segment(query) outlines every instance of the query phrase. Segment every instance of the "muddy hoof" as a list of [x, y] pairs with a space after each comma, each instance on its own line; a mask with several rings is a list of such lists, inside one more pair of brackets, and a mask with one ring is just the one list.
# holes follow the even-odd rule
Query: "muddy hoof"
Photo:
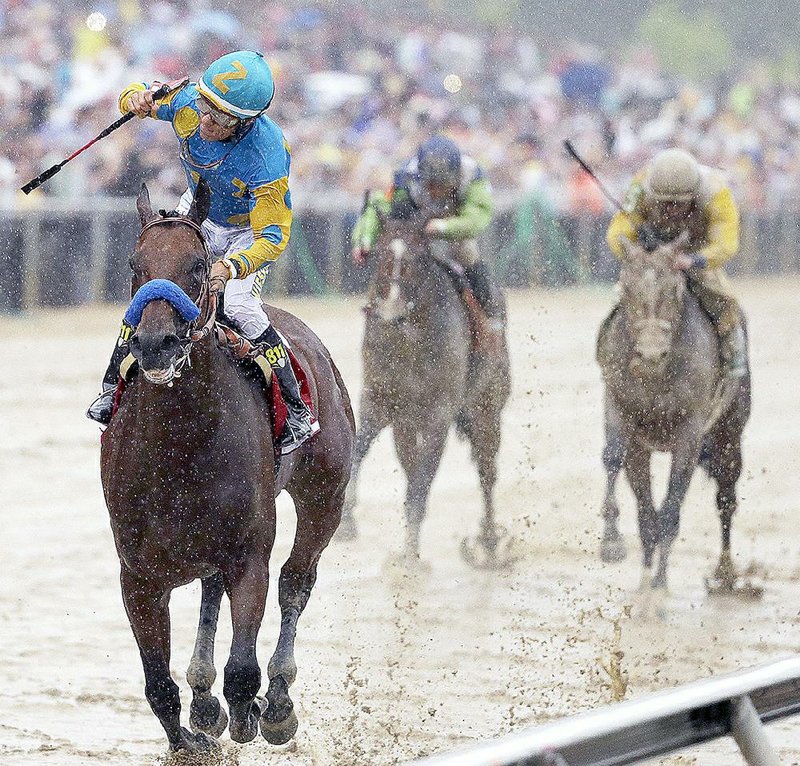
[[174, 751], [181, 751], [193, 753], [202, 753], [221, 750], [220, 744], [203, 732], [193, 733], [181, 726], [181, 744], [175, 748], [170, 748]]
[[476, 569], [493, 570], [508, 569], [519, 559], [519, 555], [515, 555], [512, 550], [513, 539], [504, 531], [489, 539], [480, 535], [475, 538], [463, 538], [460, 547], [462, 559], [471, 567]]
[[206, 697], [196, 698], [192, 701], [190, 711], [190, 724], [192, 731], [196, 733], [203, 732], [215, 738], [221, 737], [228, 725], [228, 718], [227, 714], [220, 704], [216, 697], [209, 695]]
[[290, 741], [296, 733], [298, 728], [298, 719], [293, 709], [285, 720], [278, 722], [270, 721], [267, 715], [262, 716], [260, 720], [260, 728], [262, 736], [272, 745], [282, 745]]
[[755, 583], [750, 580], [737, 577], [733, 579], [713, 576], [705, 579], [705, 587], [709, 596], [731, 596], [746, 600], [756, 601], [762, 599], [764, 592], [764, 587]]
[[601, 560], [606, 563], [611, 563], [624, 560], [627, 554], [624, 538], [620, 537], [619, 538], [610, 540], [604, 540], [601, 542], [600, 553]]
[[263, 709], [262, 705], [257, 698], [253, 703], [252, 707], [245, 720], [240, 722], [232, 719], [229, 725], [229, 733], [232, 740], [241, 744], [250, 742], [255, 738], [258, 733], [259, 725], [259, 718]]
[[335, 539], [340, 542], [350, 542], [355, 541], [358, 537], [358, 530], [353, 516], [343, 516], [335, 534]]

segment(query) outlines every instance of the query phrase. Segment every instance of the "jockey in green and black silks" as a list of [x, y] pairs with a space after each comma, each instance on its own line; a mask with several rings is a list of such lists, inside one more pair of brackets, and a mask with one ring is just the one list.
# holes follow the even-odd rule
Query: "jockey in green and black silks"
[[490, 224], [494, 209], [491, 187], [482, 170], [474, 159], [462, 154], [454, 142], [442, 136], [434, 136], [423, 143], [416, 154], [395, 175], [392, 187], [386, 194], [372, 193], [352, 232], [352, 257], [357, 264], [363, 263], [377, 241], [381, 228], [379, 212], [385, 216], [403, 219], [420, 214], [425, 221], [425, 232], [433, 239], [449, 243], [448, 254], [459, 262], [476, 297], [488, 316], [499, 319], [502, 315], [502, 307], [497, 299], [488, 267], [480, 258], [476, 239]]

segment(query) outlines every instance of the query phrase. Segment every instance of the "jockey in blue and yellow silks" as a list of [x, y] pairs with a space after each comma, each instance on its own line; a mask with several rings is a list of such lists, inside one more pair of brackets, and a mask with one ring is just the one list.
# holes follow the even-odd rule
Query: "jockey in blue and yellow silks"
[[[260, 296], [269, 264], [278, 259], [288, 243], [292, 219], [291, 198], [289, 190], [290, 152], [280, 127], [264, 114], [272, 101], [275, 89], [270, 67], [260, 53], [241, 50], [224, 56], [212, 63], [197, 83], [186, 83], [154, 102], [152, 93], [160, 84], [132, 83], [119, 96], [120, 111], [170, 122], [180, 144], [180, 157], [188, 184], [176, 212], [188, 212], [199, 178], [205, 179], [211, 190], [210, 214], [201, 227], [215, 261], [211, 271], [212, 283], [224, 288], [224, 315], [253, 343], [264, 346], [268, 360], [277, 360], [273, 366], [290, 413], [280, 447], [284, 454], [296, 448], [319, 428], [301, 398], [298, 385], [282, 341], [263, 309]], [[109, 423], [119, 367], [127, 352], [127, 328], [120, 338], [103, 381], [103, 391], [86, 414], [98, 422]]]

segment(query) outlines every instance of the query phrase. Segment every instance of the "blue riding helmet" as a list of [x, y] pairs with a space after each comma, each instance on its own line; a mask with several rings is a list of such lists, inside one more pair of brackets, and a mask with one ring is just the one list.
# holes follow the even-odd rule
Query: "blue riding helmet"
[[454, 189], [459, 185], [461, 174], [461, 153], [454, 142], [442, 136], [435, 136], [425, 141], [419, 148], [417, 155], [418, 172], [421, 180], [425, 183], [431, 183], [439, 185], [446, 185]]
[[260, 53], [249, 51], [237, 51], [225, 55], [213, 62], [206, 70], [197, 84], [197, 91], [218, 108], [241, 119], [246, 119], [256, 117], [268, 108], [274, 95], [275, 87], [271, 69]]

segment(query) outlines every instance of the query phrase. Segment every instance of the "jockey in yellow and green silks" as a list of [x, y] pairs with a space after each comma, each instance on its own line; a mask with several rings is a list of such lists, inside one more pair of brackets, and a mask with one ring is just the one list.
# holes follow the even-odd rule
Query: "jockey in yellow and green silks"
[[607, 241], [613, 253], [619, 257], [623, 253], [620, 239], [624, 237], [652, 251], [659, 243], [671, 241], [685, 233], [689, 237], [684, 251], [676, 255], [674, 267], [685, 271], [688, 285], [713, 322], [718, 333], [725, 377], [741, 378], [747, 373], [747, 350], [741, 310], [723, 267], [739, 250], [739, 213], [731, 192], [718, 171], [700, 164], [690, 153], [677, 149], [667, 149], [657, 154], [649, 164], [635, 176], [626, 194], [623, 210], [615, 213], [607, 232]]
[[[197, 83], [186, 82], [155, 102], [152, 94], [159, 84], [133, 83], [124, 89], [119, 98], [120, 111], [170, 122], [178, 141], [188, 188], [177, 205], [176, 213], [187, 213], [199, 180], [204, 178], [211, 191], [211, 209], [202, 229], [214, 261], [211, 271], [213, 283], [224, 287], [224, 309], [226, 318], [252, 342], [265, 347], [269, 359], [281, 360], [274, 366], [289, 412], [287, 431], [281, 445], [284, 453], [296, 448], [318, 428], [299, 394], [299, 388], [281, 340], [263, 309], [260, 296], [269, 265], [279, 257], [288, 243], [292, 219], [291, 196], [289, 190], [290, 152], [280, 127], [264, 114], [274, 98], [275, 88], [270, 67], [259, 52], [237, 51], [213, 61]], [[103, 392], [86, 414], [91, 418], [105, 424], [110, 420], [113, 397], [129, 329], [124, 328], [103, 383]]]
[[398, 219], [407, 219], [419, 214], [425, 221], [425, 232], [433, 239], [451, 243], [448, 252], [464, 269], [464, 274], [478, 301], [489, 317], [501, 317], [502, 310], [488, 267], [480, 258], [476, 239], [491, 223], [494, 207], [491, 188], [481, 169], [471, 157], [463, 155], [452, 141], [442, 136], [434, 136], [423, 143], [416, 154], [395, 175], [392, 187], [387, 194], [372, 193], [351, 234], [353, 260], [359, 265], [363, 263], [376, 243], [381, 230], [379, 211], [383, 216]]

